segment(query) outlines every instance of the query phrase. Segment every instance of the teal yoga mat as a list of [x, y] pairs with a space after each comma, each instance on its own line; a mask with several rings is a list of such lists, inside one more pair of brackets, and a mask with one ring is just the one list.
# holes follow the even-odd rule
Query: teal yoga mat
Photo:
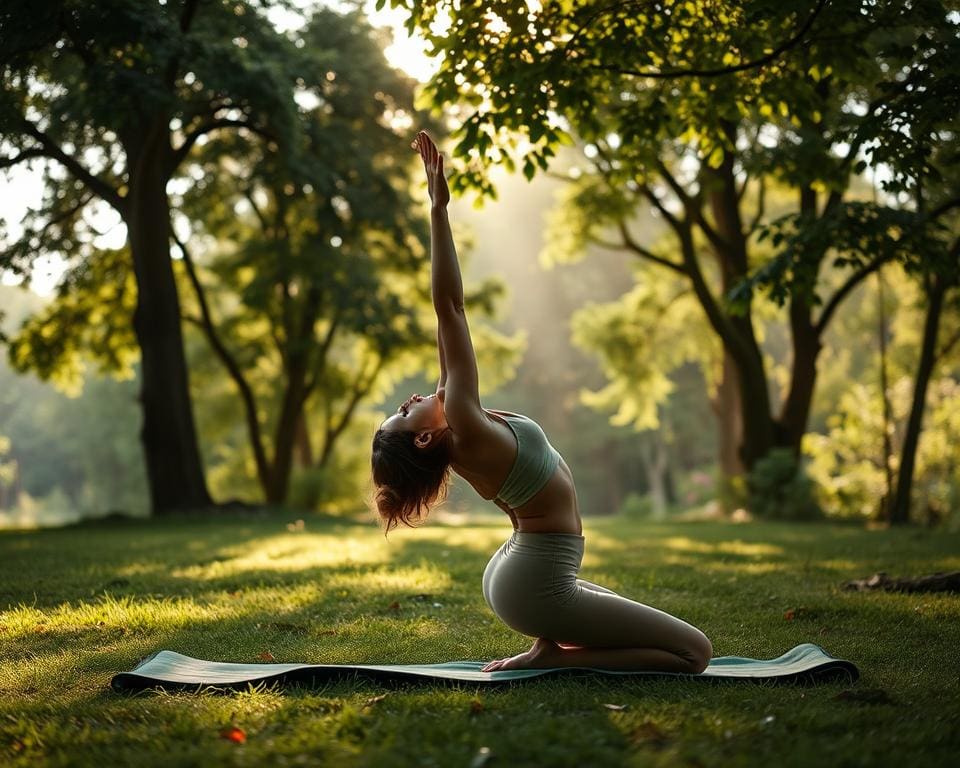
[[514, 683], [546, 677], [596, 675], [623, 678], [672, 677], [701, 680], [722, 679], [806, 683], [838, 680], [853, 683], [860, 675], [853, 662], [835, 658], [815, 644], [806, 643], [797, 646], [776, 659], [762, 660], [733, 656], [715, 657], [704, 672], [698, 675], [658, 672], [619, 672], [580, 668], [511, 670], [487, 673], [480, 671], [485, 662], [463, 661], [432, 664], [380, 665], [338, 665], [275, 663], [249, 664], [199, 660], [168, 650], [162, 650], [143, 660], [132, 671], [116, 674], [110, 683], [115, 691], [131, 691], [153, 688], [170, 690], [199, 689], [210, 687], [234, 690], [260, 684], [290, 684], [313, 685], [331, 681], [362, 679], [388, 683], [471, 683], [485, 686]]

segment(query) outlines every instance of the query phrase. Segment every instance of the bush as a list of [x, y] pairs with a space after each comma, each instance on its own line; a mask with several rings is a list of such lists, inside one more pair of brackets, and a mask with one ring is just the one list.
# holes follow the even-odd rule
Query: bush
[[756, 463], [747, 477], [748, 503], [750, 512], [760, 518], [786, 520], [812, 520], [822, 518], [823, 514], [815, 498], [815, 488], [802, 462], [798, 463], [792, 450], [788, 448], [775, 448]]
[[653, 509], [652, 501], [648, 495], [642, 495], [635, 492], [630, 492], [625, 496], [618, 509], [618, 514], [629, 518], [640, 519], [645, 519], [651, 516]]

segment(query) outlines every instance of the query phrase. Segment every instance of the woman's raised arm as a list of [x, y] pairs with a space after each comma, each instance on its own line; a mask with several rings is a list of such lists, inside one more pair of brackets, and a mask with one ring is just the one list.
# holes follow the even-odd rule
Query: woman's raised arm
[[441, 364], [446, 372], [444, 407], [448, 423], [455, 432], [466, 430], [483, 424], [483, 415], [478, 392], [478, 375], [475, 355], [464, 310], [464, 299], [461, 275], [447, 211], [450, 196], [443, 170], [443, 158], [433, 141], [426, 133], [420, 131], [414, 145], [424, 162], [431, 202], [431, 271], [433, 303], [438, 318]]

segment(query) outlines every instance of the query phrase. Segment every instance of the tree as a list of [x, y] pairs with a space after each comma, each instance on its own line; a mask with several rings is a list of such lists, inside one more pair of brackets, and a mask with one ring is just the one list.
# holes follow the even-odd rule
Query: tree
[[178, 297], [170, 257], [169, 183], [173, 177], [191, 179], [185, 172], [194, 146], [234, 130], [255, 134], [277, 146], [287, 146], [293, 121], [297, 52], [293, 41], [275, 32], [257, 3], [234, 0], [206, 3], [190, 0], [160, 4], [113, 0], [91, 4], [70, 0], [14, 1], [0, 12], [0, 51], [4, 52], [0, 128], [4, 153], [0, 168], [7, 169], [23, 163], [44, 168], [47, 185], [42, 208], [26, 217], [23, 237], [5, 244], [0, 266], [28, 275], [37, 254], [59, 253], [81, 272], [97, 250], [92, 212], [109, 210], [126, 226], [129, 257], [137, 287], [133, 323], [141, 358], [142, 438], [153, 511], [160, 513], [210, 504], [201, 465], [188, 390]]
[[[897, 110], [911, 95], [901, 74], [925, 49], [928, 35], [940, 40], [956, 31], [942, 3], [925, 1], [910, 4], [745, 3], [666, 3], [638, 10], [633, 4], [563, 4], [399, 2], [444, 59], [428, 90], [435, 103], [464, 102], [457, 155], [472, 166], [461, 183], [490, 193], [485, 167], [517, 163], [511, 151], [523, 137], [523, 172], [529, 177], [546, 168], [558, 145], [575, 135], [586, 144], [591, 162], [588, 169], [618, 202], [591, 221], [614, 228], [623, 249], [688, 281], [728, 359], [739, 394], [743, 438], [740, 455], [746, 470], [778, 445], [798, 453], [809, 416], [822, 337], [838, 307], [853, 288], [880, 265], [872, 261], [856, 266], [829, 297], [820, 296], [829, 250], [807, 251], [802, 265], [791, 261], [791, 288], [786, 292], [793, 358], [787, 390], [778, 414], [773, 412], [768, 377], [753, 320], [749, 278], [760, 268], [756, 245], [765, 217], [765, 189], [773, 179], [795, 194], [799, 229], [831, 221], [864, 166], [864, 149], [878, 133], [881, 109]], [[629, 213], [642, 203], [657, 213], [673, 237], [673, 247], [653, 250], [628, 230]], [[780, 253], [769, 263], [784, 266]], [[735, 303], [727, 298], [740, 285]]]
[[[373, 31], [360, 14], [318, 10], [299, 33], [308, 52], [299, 71], [306, 96], [301, 98], [298, 162], [238, 145], [247, 141], [242, 137], [207, 147], [197, 157], [205, 181], [188, 191], [179, 210], [204, 262], [192, 255], [194, 245], [177, 241], [193, 299], [185, 309], [187, 320], [200, 329], [239, 393], [258, 479], [267, 503], [286, 502], [294, 462], [323, 471], [331, 464], [337, 444], [361, 406], [388, 380], [413, 364], [432, 365], [435, 352], [432, 306], [429, 299], [428, 219], [411, 185], [411, 171], [421, 172], [404, 136], [417, 115], [413, 106], [413, 81], [387, 65]], [[490, 312], [501, 287], [490, 281], [467, 299]], [[316, 429], [306, 418], [311, 399], [317, 402]]]
[[[215, 318], [188, 244], [178, 243], [195, 300], [186, 317], [201, 329], [240, 393], [260, 484], [269, 503], [282, 503], [286, 498], [296, 439], [310, 441], [302, 421], [308, 398], [321, 391], [329, 403], [346, 391], [349, 398], [340, 413], [331, 413], [320, 446], [320, 461], [325, 464], [359, 402], [369, 393], [386, 364], [410, 347], [410, 338], [424, 337], [410, 304], [386, 282], [422, 264], [424, 233], [409, 192], [410, 150], [398, 131], [413, 121], [412, 82], [388, 67], [370, 28], [358, 13], [343, 15], [321, 9], [300, 32], [308, 52], [298, 74], [308, 109], [301, 108], [297, 163], [246, 146], [242, 136], [225, 145], [206, 147], [199, 157], [205, 181], [186, 193], [182, 210], [193, 223], [194, 238], [218, 239], [209, 266], [217, 286], [239, 295], [238, 309]], [[332, 356], [346, 335], [359, 344], [355, 368], [334, 384]], [[277, 398], [272, 434], [265, 436], [263, 397]], [[260, 384], [260, 399], [250, 378], [257, 368], [275, 370], [278, 378]]]
[[923, 336], [914, 379], [914, 392], [901, 454], [896, 489], [888, 511], [891, 524], [908, 523], [913, 476], [928, 388], [935, 367], [956, 342], [956, 337], [938, 349], [938, 335], [943, 311], [960, 290], [960, 218], [960, 177], [955, 170], [960, 151], [957, 139], [960, 110], [960, 23], [938, 3], [924, 3], [915, 8], [911, 36], [894, 35], [884, 40], [877, 50], [882, 60], [892, 62], [903, 55], [905, 45], [913, 58], [909, 67], [901, 67], [891, 80], [878, 84], [879, 96], [859, 137], [868, 157], [862, 163], [882, 170], [882, 198], [872, 203], [835, 204], [818, 223], [801, 227], [795, 217], [785, 217], [770, 228], [774, 238], [787, 242], [783, 254], [750, 282], [767, 284], [777, 297], [796, 292], [806, 277], [810, 254], [832, 248], [841, 254], [837, 262], [854, 266], [857, 274], [865, 274], [890, 261], [897, 260], [921, 283], [926, 300]]

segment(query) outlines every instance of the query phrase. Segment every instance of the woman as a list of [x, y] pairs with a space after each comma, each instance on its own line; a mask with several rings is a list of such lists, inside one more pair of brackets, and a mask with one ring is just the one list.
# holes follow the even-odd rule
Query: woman
[[380, 427], [373, 439], [372, 465], [378, 511], [388, 531], [400, 523], [412, 525], [424, 518], [430, 506], [444, 495], [451, 469], [466, 480], [484, 499], [492, 500], [509, 516], [515, 531], [488, 563], [483, 578], [483, 594], [493, 612], [511, 628], [537, 639], [526, 653], [488, 663], [483, 670], [572, 667], [700, 673], [713, 655], [711, 643], [700, 630], [659, 610], [627, 599], [609, 590], [577, 578], [585, 546], [572, 472], [535, 422], [519, 414], [483, 408], [479, 399], [477, 366], [464, 309], [461, 277], [447, 214], [449, 195], [442, 156], [428, 134], [420, 132], [413, 144], [424, 162], [431, 202], [432, 295], [438, 320], [438, 344], [441, 375], [435, 395], [412, 395]]

